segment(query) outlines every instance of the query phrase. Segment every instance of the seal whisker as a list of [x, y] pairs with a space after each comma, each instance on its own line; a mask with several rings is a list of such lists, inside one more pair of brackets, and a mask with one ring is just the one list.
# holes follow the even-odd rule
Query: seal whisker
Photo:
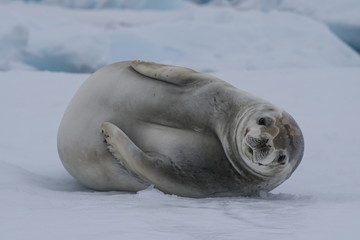
[[264, 146], [268, 141], [268, 139], [264, 137], [254, 137], [249, 134], [246, 137], [246, 143], [253, 148], [259, 148]]

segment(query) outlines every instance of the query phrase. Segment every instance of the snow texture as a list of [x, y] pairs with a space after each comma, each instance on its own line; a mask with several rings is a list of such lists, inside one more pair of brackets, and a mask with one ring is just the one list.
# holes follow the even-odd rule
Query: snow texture
[[183, 0], [148, 0], [75, 0], [77, 1], [69, 0], [8, 0], [11, 1], [19, 1], [42, 4], [59, 6], [69, 8], [97, 9], [105, 8], [126, 9], [136, 9], [159, 10], [177, 10], [186, 8], [190, 6], [190, 4]]
[[2, 110], [0, 146], [1, 157], [0, 162], [0, 239], [173, 239], [337, 239], [341, 238], [355, 239], [358, 234], [358, 216], [360, 209], [360, 192], [358, 185], [360, 178], [360, 167], [357, 146], [360, 140], [356, 122], [360, 114], [358, 108], [358, 97], [360, 68], [327, 68], [323, 69], [294, 69], [253, 71], [237, 70], [216, 72], [216, 76], [226, 80], [237, 87], [258, 95], [289, 111], [301, 126], [305, 137], [306, 149], [304, 159], [292, 177], [270, 194], [264, 194], [259, 198], [220, 198], [192, 199], [166, 195], [154, 189], [148, 189], [135, 194], [115, 192], [94, 192], [79, 185], [63, 168], [57, 155], [56, 146], [57, 128], [63, 113], [71, 97], [88, 75], [22, 71], [0, 72], [0, 106]]
[[5, 2], [0, 5], [0, 70], [21, 69], [30, 69], [71, 72], [93, 72], [104, 65], [123, 60], [140, 59], [194, 67], [207, 72], [225, 69], [267, 69], [297, 67], [305, 68], [314, 67], [349, 67], [360, 66], [360, 57], [350, 47], [340, 40], [321, 22], [293, 13], [276, 11], [266, 12], [252, 10], [246, 11], [239, 11], [233, 8], [201, 7], [194, 6], [175, 11], [115, 10], [108, 9], [96, 10], [67, 9], [46, 5], [16, 2]]
[[343, 1], [335, 0], [210, 0], [208, 1], [196, 0], [191, 1], [203, 4], [203, 3], [219, 6], [232, 6], [239, 10], [244, 11], [253, 10], [255, 9], [267, 12], [274, 10], [297, 13], [298, 14], [305, 15], [317, 20], [324, 22], [330, 29], [334, 33], [341, 39], [360, 53], [360, 16], [359, 12], [360, 6], [360, 1], [356, 0], [341, 0]]
[[[254, 8], [244, 11], [233, 8], [187, 6], [183, 9], [170, 11], [94, 9], [90, 10], [62, 8], [54, 6], [0, 0], [0, 68], [7, 71], [0, 71], [0, 191], [0, 239], [20, 240], [25, 239], [131, 239], [257, 239], [334, 239], [358, 239], [358, 218], [360, 211], [360, 164], [358, 150], [360, 135], [357, 121], [359, 117], [360, 57], [337, 37], [320, 21], [282, 10], [260, 11]], [[216, 198], [194, 199], [166, 195], [152, 188], [134, 194], [121, 192], [94, 192], [77, 183], [64, 169], [57, 154], [56, 143], [57, 130], [66, 107], [74, 93], [89, 75], [42, 71], [92, 72], [109, 62], [140, 59], [181, 65], [212, 74], [229, 82], [239, 88], [261, 97], [288, 111], [300, 125], [305, 138], [305, 154], [302, 162], [291, 178], [270, 193], [263, 193], [259, 198]]]

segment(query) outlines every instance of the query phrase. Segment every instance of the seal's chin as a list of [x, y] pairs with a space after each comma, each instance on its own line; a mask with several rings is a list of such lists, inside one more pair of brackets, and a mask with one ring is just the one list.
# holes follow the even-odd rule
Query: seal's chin
[[242, 121], [237, 132], [237, 140], [238, 151], [241, 157], [249, 169], [263, 176], [277, 176], [281, 175], [285, 178], [289, 177], [301, 160], [304, 148], [302, 135], [298, 126], [291, 116], [285, 112], [268, 106], [267, 108], [257, 109], [247, 114]]

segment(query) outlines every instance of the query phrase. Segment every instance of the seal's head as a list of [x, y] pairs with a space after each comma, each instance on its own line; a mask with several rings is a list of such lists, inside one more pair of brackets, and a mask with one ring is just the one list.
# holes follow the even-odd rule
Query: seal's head
[[244, 114], [242, 116], [238, 124], [235, 139], [238, 154], [240, 155], [246, 168], [251, 172], [259, 176], [274, 178], [273, 185], [278, 185], [290, 176], [300, 162], [302, 158], [304, 150], [304, 142], [302, 133], [299, 127], [293, 118], [286, 112], [278, 109], [271, 105], [262, 105], [253, 108]]

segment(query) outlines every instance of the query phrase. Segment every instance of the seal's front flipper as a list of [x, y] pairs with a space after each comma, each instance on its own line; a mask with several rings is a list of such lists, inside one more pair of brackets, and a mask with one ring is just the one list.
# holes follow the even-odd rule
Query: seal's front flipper
[[178, 189], [184, 196], [184, 193], [188, 192], [188, 196], [196, 197], [197, 194], [192, 193], [190, 185], [186, 186], [183, 184], [185, 175], [179, 166], [172, 162], [170, 158], [161, 154], [155, 153], [145, 153], [131, 141], [127, 135], [123, 131], [113, 124], [105, 121], [101, 126], [102, 133], [109, 150], [120, 162], [127, 170], [152, 183], [159, 189], [167, 193], [172, 193], [177, 194]]
[[115, 125], [108, 122], [104, 122], [101, 126], [101, 130], [107, 147], [112, 154], [120, 163], [123, 166], [130, 171], [131, 167], [127, 164], [134, 161], [126, 161], [125, 159], [135, 158], [140, 159], [146, 158], [146, 155], [128, 138], [126, 134]]
[[135, 71], [143, 75], [151, 78], [156, 79], [180, 86], [184, 86], [189, 84], [206, 80], [208, 81], [211, 80], [218, 79], [209, 75], [203, 74], [204, 73], [199, 73], [193, 70], [188, 68], [168, 65], [159, 64], [151, 62], [137, 61], [132, 61], [131, 66]]

